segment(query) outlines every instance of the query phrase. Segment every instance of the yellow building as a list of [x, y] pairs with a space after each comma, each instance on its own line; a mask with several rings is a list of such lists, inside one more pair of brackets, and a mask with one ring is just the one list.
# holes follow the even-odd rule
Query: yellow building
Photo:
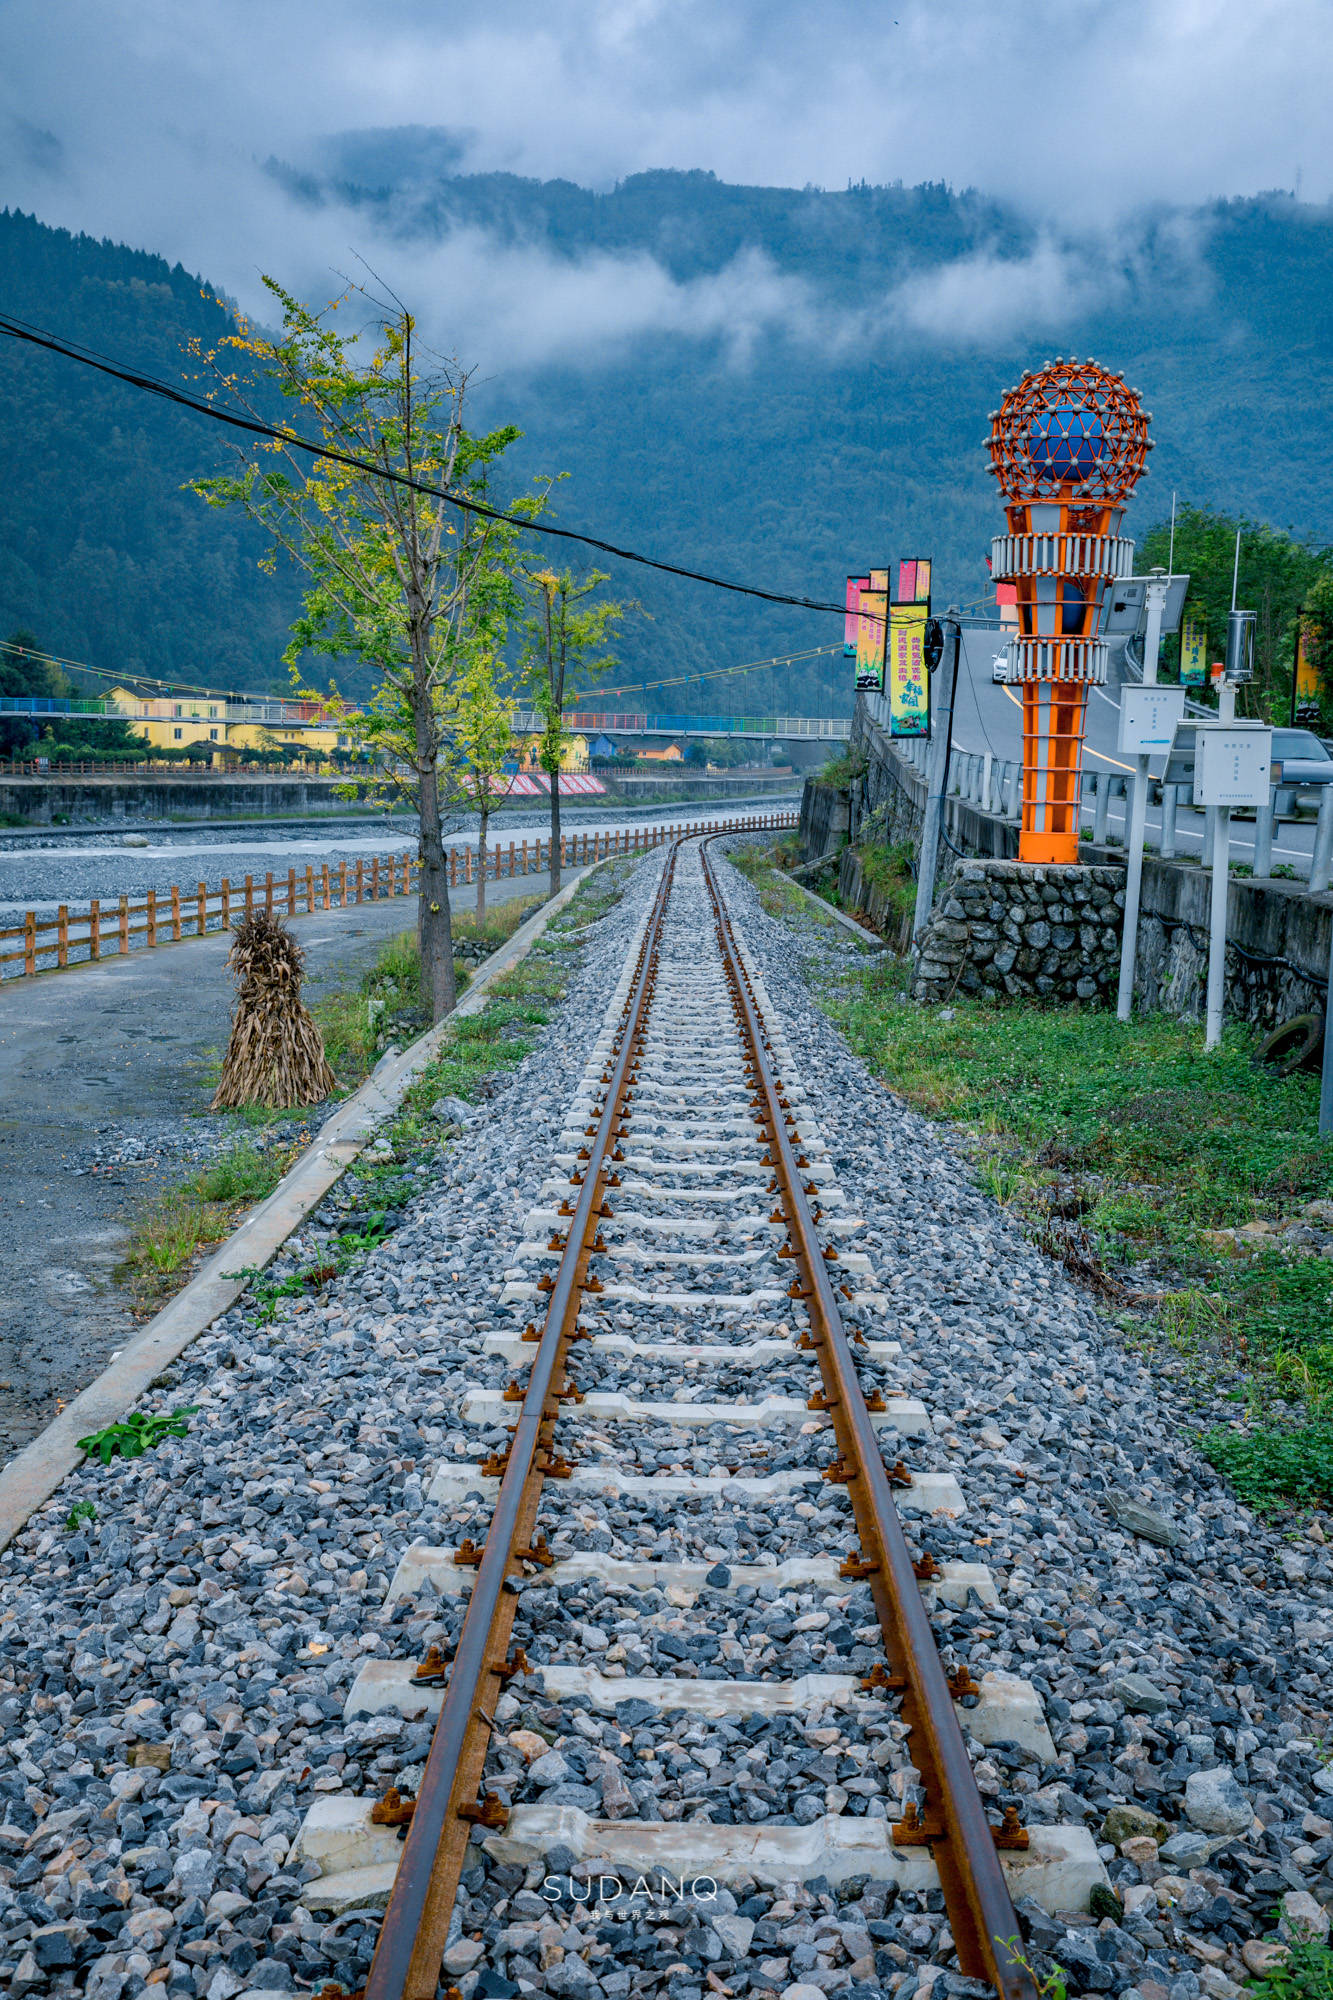
[[316, 762], [350, 746], [348, 736], [322, 719], [317, 704], [273, 697], [236, 701], [221, 695], [146, 697], [118, 687], [109, 695], [110, 704], [152, 748], [176, 749], [207, 743], [223, 761], [228, 751], [292, 749]]
[[[580, 735], [570, 735], [562, 748], [560, 766], [562, 771], [572, 773], [585, 773], [589, 770], [588, 739]], [[531, 772], [541, 769], [538, 757], [540, 737], [534, 735], [517, 743], [520, 770]]]

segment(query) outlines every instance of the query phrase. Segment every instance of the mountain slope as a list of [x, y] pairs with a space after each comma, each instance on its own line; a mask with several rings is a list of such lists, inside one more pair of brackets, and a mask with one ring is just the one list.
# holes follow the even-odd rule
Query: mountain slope
[[[1055, 352], [1092, 353], [1143, 389], [1158, 447], [1129, 521], [1133, 533], [1169, 512], [1171, 495], [1270, 521], [1316, 541], [1333, 540], [1333, 468], [1323, 447], [1333, 410], [1333, 215], [1278, 196], [1153, 217], [1113, 238], [1058, 241], [981, 196], [932, 187], [817, 191], [730, 187], [705, 174], [642, 174], [607, 193], [501, 175], [449, 177], [444, 139], [387, 133], [342, 141], [320, 175], [273, 166], [296, 210], [333, 204], [409, 251], [472, 236], [581, 270], [661, 267], [677, 285], [770, 274], [799, 305], [734, 339], [727, 329], [645, 332], [616, 346], [589, 342], [541, 365], [492, 364], [478, 335], [480, 418], [516, 420], [527, 434], [505, 465], [516, 491], [536, 471], [570, 471], [559, 493], [560, 521], [701, 569], [836, 601], [848, 569], [916, 553], [936, 557], [937, 601], [981, 605], [988, 595], [984, 556], [1001, 517], [981, 442], [987, 415], [1008, 383]], [[52, 361], [0, 350], [0, 625], [28, 622], [63, 650], [217, 680], [273, 681], [295, 582], [255, 575], [256, 546], [240, 523], [205, 510], [179, 486], [222, 449], [194, 420]], [[170, 375], [187, 331], [216, 336], [224, 318], [186, 274], [148, 256], [0, 216], [0, 297], [22, 315]], [[838, 619], [773, 608], [613, 564], [615, 590], [634, 603], [613, 681], [637, 685], [840, 639]], [[837, 651], [817, 663], [735, 682], [651, 691], [653, 706], [825, 710], [848, 705]]]

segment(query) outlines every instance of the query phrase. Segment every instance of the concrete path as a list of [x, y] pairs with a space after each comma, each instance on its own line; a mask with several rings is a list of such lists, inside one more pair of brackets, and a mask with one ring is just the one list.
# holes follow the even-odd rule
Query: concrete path
[[[134, 1328], [128, 1301], [113, 1281], [132, 1219], [146, 1199], [195, 1170], [172, 1149], [192, 1117], [206, 1111], [212, 1084], [209, 1068], [226, 1044], [234, 992], [225, 965], [229, 940], [222, 935], [12, 984], [0, 988], [0, 1461], [24, 1443], [101, 1368]], [[415, 900], [394, 899], [296, 920], [294, 927], [308, 956], [307, 1002], [356, 982], [370, 967], [385, 940], [414, 927]], [[103, 1173], [77, 1173], [92, 1145], [109, 1146], [124, 1135], [145, 1141], [147, 1160]], [[488, 885], [489, 902], [543, 889], [544, 877]]]

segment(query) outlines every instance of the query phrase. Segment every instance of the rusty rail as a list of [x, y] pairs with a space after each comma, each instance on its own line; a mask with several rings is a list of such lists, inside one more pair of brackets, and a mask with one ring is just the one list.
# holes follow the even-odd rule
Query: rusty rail
[[1004, 1941], [1020, 1937], [1020, 1926], [1004, 1880], [994, 1832], [984, 1810], [860, 1382], [825, 1254], [820, 1249], [801, 1168], [805, 1163], [788, 1134], [793, 1120], [772, 1062], [768, 1037], [736, 942], [706, 842], [703, 851], [704, 877], [713, 900], [716, 928], [756, 1091], [753, 1103], [768, 1146], [767, 1154], [799, 1272], [792, 1291], [806, 1303], [827, 1409], [841, 1455], [831, 1470], [848, 1489], [889, 1664], [888, 1687], [900, 1689], [914, 1767], [921, 1775], [926, 1803], [914, 1826], [899, 1825], [913, 1844], [929, 1845], [938, 1869], [961, 1969], [965, 1976], [990, 1979], [1004, 2000], [1036, 2000], [1036, 1988], [1027, 1968], [1013, 1961]]
[[[473, 1824], [503, 1825], [500, 1801], [479, 1796], [496, 1695], [527, 1662], [508, 1654], [524, 1565], [540, 1559], [532, 1543], [543, 1480], [569, 1471], [555, 1454], [554, 1427], [570, 1392], [567, 1365], [584, 1290], [598, 1288], [588, 1269], [612, 1174], [648, 1017], [677, 848], [673, 842], [645, 930], [628, 999], [601, 1082], [605, 1096], [570, 1179], [578, 1191], [512, 1439], [498, 1467], [502, 1481], [458, 1640], [401, 1857], [362, 2000], [435, 2000], [453, 1904]], [[806, 1303], [823, 1392], [840, 1454], [831, 1474], [848, 1488], [862, 1551], [857, 1572], [870, 1583], [889, 1663], [874, 1684], [901, 1691], [912, 1756], [925, 1793], [925, 1809], [898, 1822], [894, 1839], [932, 1847], [963, 1973], [991, 1980], [1003, 2000], [1038, 2000], [1030, 1973], [1005, 1948], [1020, 1931], [967, 1752], [837, 1303], [831, 1255], [821, 1250], [801, 1168], [807, 1164], [788, 1135], [795, 1122], [772, 1062], [769, 1041], [705, 845], [704, 873], [754, 1094], [753, 1107], [794, 1253], [792, 1295]]]
[[435, 2000], [449, 1920], [472, 1824], [488, 1810], [477, 1798], [492, 1721], [487, 1705], [510, 1676], [508, 1646], [518, 1599], [506, 1580], [522, 1574], [523, 1557], [531, 1545], [542, 1481], [553, 1462], [553, 1431], [567, 1387], [566, 1362], [604, 1202], [601, 1176], [618, 1138], [628, 1085], [645, 1025], [675, 861], [673, 843], [649, 919], [621, 1024], [619, 1050], [604, 1076], [607, 1098], [571, 1180], [581, 1185], [501, 1480], [494, 1514], [468, 1604], [400, 1863], [364, 1991], [364, 2000]]

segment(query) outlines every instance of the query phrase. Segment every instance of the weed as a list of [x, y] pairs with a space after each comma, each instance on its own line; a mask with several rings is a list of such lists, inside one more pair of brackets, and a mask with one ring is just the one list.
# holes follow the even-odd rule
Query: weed
[[94, 1523], [97, 1517], [97, 1510], [95, 1504], [85, 1499], [77, 1502], [71, 1508], [64, 1525], [71, 1532], [77, 1531], [83, 1522]]
[[1004, 1939], [995, 1939], [1009, 1952], [1009, 1962], [1020, 1967], [1028, 1973], [1033, 1982], [1040, 2000], [1067, 2000], [1067, 1984], [1069, 1975], [1065, 1968], [1053, 1961], [1050, 1973], [1044, 1976], [1040, 1975], [1021, 1947], [1019, 1937], [1015, 1935]]
[[172, 1412], [155, 1415], [137, 1412], [77, 1441], [79, 1449], [91, 1456], [97, 1456], [106, 1467], [114, 1456], [136, 1458], [168, 1437], [185, 1437], [188, 1433], [187, 1418], [197, 1413], [197, 1406], [185, 1406]]
[[1247, 1431], [1213, 1428], [1202, 1437], [1201, 1448], [1210, 1461], [1226, 1474], [1242, 1501], [1260, 1513], [1295, 1503], [1333, 1505], [1333, 1423], [1315, 1422], [1288, 1429], [1264, 1428]]
[[276, 1187], [292, 1155], [289, 1148], [262, 1149], [243, 1143], [222, 1153], [215, 1162], [176, 1188], [166, 1191], [148, 1206], [132, 1226], [127, 1253], [117, 1271], [117, 1278], [133, 1293], [141, 1309], [151, 1308], [174, 1289], [174, 1280], [198, 1252], [228, 1237], [243, 1210], [266, 1197]]
[[991, 1155], [979, 1162], [977, 1173], [979, 1183], [1000, 1206], [1007, 1206], [1030, 1185], [1030, 1180], [1020, 1164], [1012, 1159]]
[[1249, 1982], [1246, 1991], [1262, 2000], [1333, 2000], [1333, 1947], [1311, 1937], [1292, 1944], [1285, 1959], [1279, 1961], [1260, 1979]]

